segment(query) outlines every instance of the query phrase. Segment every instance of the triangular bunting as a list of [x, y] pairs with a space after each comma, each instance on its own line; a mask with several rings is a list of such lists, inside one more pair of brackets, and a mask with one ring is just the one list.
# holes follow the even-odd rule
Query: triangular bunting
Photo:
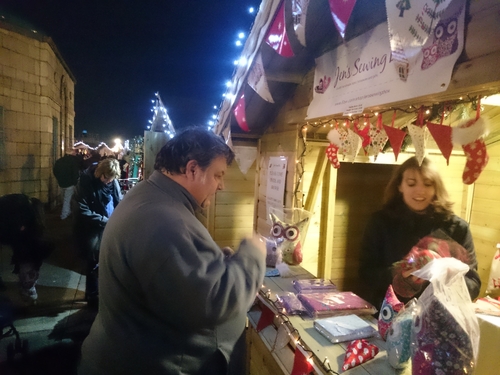
[[280, 324], [277, 331], [277, 335], [272, 349], [271, 351], [277, 351], [283, 348], [287, 345], [290, 340], [289, 332], [288, 331], [285, 325], [286, 324]]
[[406, 132], [397, 128], [392, 127], [384, 124], [383, 126], [386, 133], [389, 139], [390, 144], [393, 150], [395, 157], [396, 162], [404, 139], [406, 135]]
[[273, 322], [275, 315], [275, 314], [266, 304], [262, 303], [261, 308], [262, 312], [256, 327], [257, 332], [259, 332], [268, 326]]
[[446, 160], [449, 166], [449, 159], [451, 155], [453, 149], [452, 136], [452, 127], [450, 126], [428, 122], [427, 127], [429, 131]]
[[368, 124], [362, 129], [359, 128], [359, 123], [355, 123], [353, 127], [354, 132], [359, 135], [362, 139], [362, 146], [360, 146], [364, 148], [367, 146], [371, 143], [371, 139], [369, 134], [370, 126], [369, 121]]
[[263, 99], [271, 103], [275, 103], [269, 89], [266, 77], [262, 60], [262, 56], [260, 52], [254, 61], [253, 65], [248, 77], [247, 81], [250, 87]]
[[249, 146], [233, 146], [233, 150], [235, 154], [235, 158], [234, 158], [237, 163], [242, 174], [246, 175], [249, 169], [253, 164], [256, 158], [257, 154], [257, 147]]
[[420, 167], [425, 156], [425, 151], [427, 135], [427, 128], [418, 126], [419, 125], [408, 124], [408, 130], [414, 146], [415, 150], [415, 155]]
[[298, 39], [302, 46], [306, 47], [306, 42], [305, 33], [306, 25], [307, 9], [309, 5], [310, 0], [292, 0], [292, 13], [294, 25], [294, 30]]
[[293, 51], [290, 45], [289, 39], [287, 35], [286, 29], [285, 16], [284, 9], [285, 11], [285, 2], [283, 1], [269, 30], [267, 34], [265, 39], [267, 44], [273, 48], [278, 54], [284, 57], [293, 57], [294, 55]]
[[245, 131], [245, 132], [249, 132], [249, 128], [246, 121], [245, 99], [244, 94], [242, 94], [233, 112], [235, 116], [237, 122], [241, 129]]
[[313, 370], [313, 368], [306, 357], [305, 354], [299, 345], [297, 345], [295, 351], [294, 362], [292, 371], [290, 375], [309, 375]]
[[347, 25], [356, 2], [356, 0], [345, 0], [341, 1], [337, 0], [329, 0], [330, 9], [334, 23], [337, 29], [343, 38], [345, 37], [345, 33]]

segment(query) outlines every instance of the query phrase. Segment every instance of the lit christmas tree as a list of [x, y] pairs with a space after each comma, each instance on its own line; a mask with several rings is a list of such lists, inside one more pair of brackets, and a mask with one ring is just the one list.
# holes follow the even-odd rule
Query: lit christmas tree
[[166, 109], [160, 97], [159, 93], [155, 93], [156, 99], [154, 102], [155, 106], [152, 113], [154, 113], [150, 128], [151, 131], [160, 132], [164, 132], [172, 138], [175, 134], [175, 130], [173, 126], [172, 122], [169, 117]]

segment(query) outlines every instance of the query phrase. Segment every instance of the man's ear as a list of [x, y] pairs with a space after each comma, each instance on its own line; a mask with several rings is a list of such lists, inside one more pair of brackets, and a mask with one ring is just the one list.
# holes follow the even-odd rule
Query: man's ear
[[198, 170], [198, 164], [196, 160], [190, 160], [186, 165], [186, 171], [185, 173], [188, 178], [194, 177], [195, 172]]

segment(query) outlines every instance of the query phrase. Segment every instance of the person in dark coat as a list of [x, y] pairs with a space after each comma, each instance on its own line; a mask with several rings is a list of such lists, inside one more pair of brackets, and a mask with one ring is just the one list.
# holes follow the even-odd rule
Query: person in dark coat
[[113, 158], [102, 159], [98, 164], [89, 167], [82, 173], [76, 186], [72, 201], [74, 216], [74, 236], [79, 253], [87, 260], [85, 298], [90, 305], [96, 306], [98, 298], [98, 269], [99, 249], [103, 232], [111, 214], [123, 197], [117, 180], [120, 176], [120, 169], [118, 161]]
[[456, 242], [465, 249], [467, 262], [471, 270], [464, 276], [472, 300], [479, 295], [481, 283], [477, 270], [477, 261], [472, 236], [467, 222], [453, 213], [448, 194], [438, 171], [434, 169], [429, 159], [425, 157], [420, 167], [416, 158], [412, 157], [403, 163], [395, 172], [387, 186], [382, 210], [374, 213], [367, 224], [362, 242], [359, 272], [360, 279], [364, 281], [364, 289], [359, 294], [377, 307], [381, 306], [388, 287], [392, 284], [399, 299], [404, 302], [419, 296], [427, 284], [413, 276], [409, 276], [403, 280], [395, 277], [393, 264], [402, 260], [422, 238], [437, 232], [444, 234], [444, 237]]
[[21, 293], [30, 300], [35, 301], [38, 297], [36, 286], [43, 261], [49, 254], [52, 249], [53, 245], [43, 238], [45, 225], [45, 216], [43, 203], [36, 198], [30, 197], [24, 194], [9, 194], [0, 197], [0, 245], [6, 245], [11, 247], [12, 251], [12, 259], [11, 263], [15, 266], [13, 272], [18, 275], [21, 288]]
[[76, 155], [76, 150], [72, 148], [69, 152], [55, 162], [53, 168], [53, 173], [57, 181], [60, 188], [62, 189], [63, 199], [62, 211], [60, 216], [62, 220], [66, 219], [71, 213], [71, 199], [83, 165], [81, 160]]

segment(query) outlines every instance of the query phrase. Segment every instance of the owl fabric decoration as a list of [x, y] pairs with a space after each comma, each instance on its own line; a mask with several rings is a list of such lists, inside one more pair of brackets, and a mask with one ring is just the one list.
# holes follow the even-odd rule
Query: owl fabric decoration
[[402, 369], [408, 366], [411, 355], [411, 336], [413, 320], [413, 315], [416, 308], [416, 299], [412, 299], [395, 317], [387, 333], [387, 353], [389, 362], [392, 367], [396, 369]]
[[301, 233], [304, 229], [309, 219], [308, 217], [295, 223], [289, 224], [282, 221], [273, 213], [270, 213], [270, 217], [273, 224], [271, 230], [271, 234], [278, 244], [278, 249], [281, 253], [282, 261], [290, 265], [297, 265], [302, 262], [303, 256], [301, 249]]
[[388, 331], [394, 319], [398, 313], [404, 306], [404, 305], [397, 297], [391, 284], [387, 290], [384, 300], [381, 307], [378, 319], [378, 329], [381, 336], [385, 341]]
[[348, 345], [343, 364], [342, 370], [345, 371], [366, 362], [371, 359], [375, 357], [378, 353], [379, 349], [376, 345], [372, 344], [365, 339], [358, 339], [354, 340]]
[[434, 35], [433, 43], [428, 47], [422, 48], [423, 58], [421, 69], [423, 70], [427, 69], [436, 63], [440, 58], [448, 56], [457, 51], [458, 47], [458, 20], [456, 16], [444, 20], [440, 20], [434, 30], [433, 37]]

